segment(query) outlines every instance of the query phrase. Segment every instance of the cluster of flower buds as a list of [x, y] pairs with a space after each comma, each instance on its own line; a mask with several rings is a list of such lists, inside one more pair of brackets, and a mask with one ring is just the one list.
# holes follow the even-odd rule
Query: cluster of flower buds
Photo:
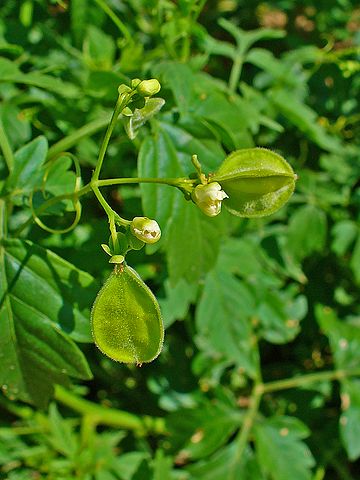
[[132, 221], [130, 227], [131, 233], [138, 239], [145, 243], [152, 244], [156, 243], [161, 237], [161, 232], [160, 228], [158, 224], [155, 220], [150, 219], [146, 217], [135, 217]]

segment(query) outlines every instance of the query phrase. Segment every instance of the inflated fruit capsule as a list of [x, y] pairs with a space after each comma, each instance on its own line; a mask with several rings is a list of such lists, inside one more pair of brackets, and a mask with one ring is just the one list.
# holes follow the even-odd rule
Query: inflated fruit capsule
[[164, 328], [159, 306], [155, 297], [136, 272], [124, 263], [115, 267], [115, 269], [99, 292], [92, 309], [91, 317], [92, 331], [95, 343], [102, 352], [112, 359], [119, 362], [140, 364], [154, 360], [160, 353], [164, 337]]
[[226, 158], [216, 173], [210, 179], [219, 183], [229, 198], [224, 199], [224, 206], [233, 214], [242, 217], [260, 217], [270, 215], [283, 206], [293, 193], [295, 186], [296, 177], [290, 165], [279, 155], [269, 150], [262, 148], [253, 148], [235, 151]]

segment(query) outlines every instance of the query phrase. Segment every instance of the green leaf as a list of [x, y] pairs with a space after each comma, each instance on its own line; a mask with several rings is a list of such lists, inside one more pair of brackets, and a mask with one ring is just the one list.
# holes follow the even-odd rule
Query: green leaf
[[155, 457], [152, 463], [154, 473], [152, 480], [170, 480], [174, 479], [172, 472], [172, 467], [173, 461], [172, 457], [165, 455], [163, 450], [159, 449], [156, 452]]
[[13, 76], [18, 74], [20, 71], [16, 63], [2, 57], [0, 57], [0, 78], [1, 80], [6, 79]]
[[184, 319], [189, 309], [190, 304], [194, 302], [196, 297], [197, 289], [198, 288], [196, 284], [188, 283], [184, 279], [180, 279], [178, 283], [174, 286], [171, 286], [169, 279], [165, 281], [164, 286], [166, 297], [162, 299], [160, 297], [159, 301], [164, 321], [165, 328], [168, 328], [175, 321]]
[[[140, 177], [160, 178], [163, 177], [178, 177], [182, 172], [174, 145], [166, 132], [160, 131], [155, 137], [146, 137], [141, 146], [138, 159], [138, 171]], [[160, 247], [166, 234], [166, 227], [173, 211], [176, 198], [181, 195], [176, 189], [161, 185], [151, 184], [141, 184], [143, 210], [146, 216], [156, 220], [160, 226], [162, 231], [162, 239], [151, 248], [154, 250]]]
[[313, 253], [323, 251], [325, 246], [327, 230], [327, 220], [325, 212], [317, 207], [312, 205], [304, 205], [296, 210], [290, 219], [288, 229], [288, 247], [290, 251], [296, 259], [301, 260]]
[[348, 220], [344, 220], [336, 223], [333, 227], [331, 232], [333, 239], [331, 246], [332, 250], [338, 255], [344, 255], [348, 250], [351, 244], [353, 243], [357, 236], [358, 230], [358, 226], [354, 221]]
[[217, 137], [220, 137], [225, 146], [230, 150], [238, 148], [250, 147], [254, 146], [252, 138], [249, 132], [251, 128], [257, 128], [260, 122], [260, 115], [257, 109], [252, 106], [251, 102], [237, 96], [231, 99], [224, 93], [218, 90], [212, 91], [200, 96], [197, 102], [194, 102], [194, 110], [193, 114], [195, 118], [209, 126], [216, 131]]
[[282, 84], [293, 85], [296, 81], [296, 76], [299, 72], [295, 72], [290, 69], [288, 64], [276, 58], [271, 51], [261, 48], [254, 48], [246, 55], [246, 62], [251, 63], [264, 70], [277, 80], [282, 82]]
[[204, 172], [213, 172], [219, 165], [224, 157], [224, 151], [219, 142], [194, 135], [189, 132], [184, 128], [181, 128], [170, 123], [162, 122], [161, 125], [162, 129], [168, 133], [176, 150], [176, 154], [179, 161], [179, 165], [182, 175], [187, 175], [193, 172], [193, 167], [190, 160], [193, 153], [197, 154], [203, 168]]
[[4, 240], [0, 247], [0, 350], [2, 358], [0, 364], [0, 383], [8, 396], [44, 407], [52, 394], [54, 383], [68, 383], [68, 376], [84, 379], [91, 379], [91, 373], [84, 356], [73, 341], [87, 342], [91, 340], [89, 322], [89, 307], [96, 295], [97, 286], [91, 276], [79, 270], [53, 253], [37, 246], [28, 241], [12, 240]]
[[228, 42], [221, 41], [211, 36], [204, 32], [202, 32], [202, 36], [201, 40], [202, 46], [208, 54], [224, 56], [234, 60], [236, 56], [236, 49], [234, 45]]
[[57, 78], [47, 75], [36, 72], [31, 72], [26, 74], [21, 73], [13, 77], [9, 80], [13, 82], [37, 87], [57, 94], [63, 97], [71, 99], [77, 99], [80, 95], [80, 91], [78, 87], [73, 84], [69, 82], [65, 82]]
[[31, 126], [29, 120], [23, 115], [18, 107], [11, 103], [4, 103], [0, 107], [0, 116], [4, 128], [11, 144], [13, 148], [17, 148], [25, 143], [30, 139], [31, 135]]
[[49, 435], [49, 439], [52, 445], [56, 451], [65, 456], [70, 457], [74, 456], [76, 452], [78, 447], [75, 434], [73, 432], [73, 428], [71, 424], [68, 419], [64, 419], [60, 414], [55, 403], [51, 403], [49, 407], [49, 424], [50, 430]]
[[271, 91], [271, 99], [278, 110], [284, 116], [311, 140], [322, 148], [327, 151], [341, 154], [343, 147], [341, 142], [337, 137], [328, 134], [325, 130], [317, 121], [317, 114], [309, 107], [294, 97], [293, 93], [287, 92], [284, 89]]
[[218, 401], [215, 403], [205, 402], [195, 409], [181, 409], [171, 415], [167, 419], [167, 427], [171, 435], [172, 440], [177, 448], [181, 449], [179, 453], [190, 460], [204, 458], [214, 453], [225, 444], [242, 423], [243, 415], [234, 405], [230, 407], [222, 402]]
[[252, 45], [258, 41], [266, 39], [272, 39], [283, 38], [286, 34], [284, 31], [275, 29], [267, 28], [262, 28], [256, 29], [249, 31], [245, 31], [237, 26], [232, 22], [224, 18], [220, 18], [218, 22], [220, 26], [230, 33], [235, 39], [238, 45], [242, 51], [249, 49], [251, 45]]
[[352, 461], [357, 460], [360, 456], [360, 380], [343, 380], [341, 383], [341, 390], [342, 408], [343, 412], [340, 418], [340, 431], [342, 442], [348, 454], [348, 458]]
[[7, 59], [0, 57], [0, 81], [4, 82], [19, 83], [38, 87], [58, 94], [64, 97], [71, 98], [77, 98], [79, 95], [79, 91], [77, 87], [71, 83], [63, 81], [57, 78], [37, 72], [30, 72], [26, 74], [22, 73], [16, 64]]
[[312, 477], [311, 468], [314, 464], [314, 459], [308, 447], [301, 439], [305, 438], [309, 433], [304, 424], [295, 418], [287, 417], [275, 417], [263, 421], [255, 426], [254, 431], [256, 451], [256, 455], [264, 473], [274, 480], [311, 480]]
[[210, 352], [219, 353], [224, 357], [240, 366], [251, 376], [255, 375], [257, 358], [252, 341], [252, 331], [250, 319], [255, 309], [254, 297], [246, 285], [227, 272], [218, 267], [207, 275], [203, 292], [196, 311], [196, 325], [203, 342], [206, 341], [207, 348]]
[[126, 117], [125, 120], [124, 126], [127, 134], [131, 140], [135, 139], [137, 135], [139, 129], [151, 118], [157, 113], [158, 113], [165, 103], [165, 100], [161, 98], [148, 98], [144, 101], [146, 102], [144, 107], [140, 109], [135, 109], [134, 113], [130, 117]]
[[350, 263], [350, 266], [354, 274], [355, 279], [358, 285], [359, 284], [360, 286], [360, 234], [359, 234], [354, 248]]
[[247, 278], [247, 277], [254, 278], [256, 274], [264, 275], [264, 268], [261, 255], [261, 250], [251, 238], [236, 238], [232, 237], [227, 239], [222, 243], [219, 258], [219, 264], [222, 265], [223, 269], [227, 271], [241, 276]]
[[116, 458], [113, 462], [114, 469], [118, 474], [119, 478], [122, 480], [132, 480], [135, 474], [144, 460], [148, 458], [148, 454], [144, 452], [134, 451], [135, 452], [126, 453]]
[[44, 185], [44, 189], [49, 192], [54, 196], [72, 192], [75, 190], [75, 186], [76, 176], [74, 172], [70, 170], [72, 164], [72, 160], [68, 157], [64, 156], [60, 156], [53, 161], [49, 167], [47, 171], [46, 181]]
[[37, 185], [41, 182], [42, 174], [41, 167], [46, 158], [48, 147], [46, 137], [40, 136], [30, 142], [15, 153], [14, 160], [14, 168], [8, 180], [6, 185], [8, 189], [19, 189], [23, 193], [28, 193]]
[[306, 297], [301, 295], [294, 298], [290, 290], [284, 290], [280, 292], [265, 290], [264, 295], [259, 295], [259, 302], [261, 302], [257, 312], [260, 322], [260, 333], [263, 338], [270, 342], [278, 344], [286, 343], [293, 340], [300, 331], [300, 320], [307, 314], [307, 304]]
[[166, 251], [169, 274], [171, 284], [174, 285], [184, 277], [190, 283], [196, 283], [212, 268], [216, 261], [222, 236], [222, 220], [218, 218], [207, 218], [195, 205], [180, 198], [174, 208], [174, 212], [171, 218], [168, 226]]
[[187, 113], [190, 107], [193, 93], [193, 88], [194, 76], [191, 69], [188, 65], [182, 63], [168, 62], [163, 62], [155, 67], [155, 76], [159, 76], [163, 84], [171, 89], [175, 99], [175, 101], [181, 115], [183, 115]]
[[91, 67], [101, 70], [110, 70], [113, 63], [116, 47], [113, 38], [102, 31], [93, 25], [89, 25], [83, 47], [84, 51], [84, 57]]
[[334, 354], [335, 364], [338, 369], [343, 369], [348, 370], [360, 367], [360, 359], [359, 355], [360, 347], [360, 329], [358, 326], [338, 320], [335, 312], [330, 308], [318, 304], [315, 311], [317, 320], [324, 334], [329, 338], [331, 349]]
[[213, 455], [205, 460], [200, 461], [188, 467], [187, 470], [191, 475], [190, 480], [266, 480], [262, 473], [251, 449], [249, 448], [245, 449], [241, 459], [235, 461], [237, 442], [232, 442], [231, 444], [221, 449]]

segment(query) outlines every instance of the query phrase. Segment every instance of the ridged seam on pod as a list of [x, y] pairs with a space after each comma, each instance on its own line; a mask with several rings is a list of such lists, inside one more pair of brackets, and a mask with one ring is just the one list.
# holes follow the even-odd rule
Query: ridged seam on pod
[[111, 359], [119, 362], [140, 364], [150, 362], [158, 356], [162, 348], [164, 337], [164, 328], [160, 309], [156, 298], [137, 273], [126, 264], [115, 266], [114, 270], [96, 297], [91, 314], [91, 322], [92, 332], [95, 343], [100, 350]]
[[235, 151], [226, 158], [216, 173], [211, 177], [211, 181], [217, 181], [230, 198], [224, 200], [224, 206], [233, 214], [243, 217], [260, 217], [270, 215], [283, 206], [293, 193], [295, 186], [296, 175], [290, 166], [283, 157], [269, 150], [262, 148], [253, 148]]

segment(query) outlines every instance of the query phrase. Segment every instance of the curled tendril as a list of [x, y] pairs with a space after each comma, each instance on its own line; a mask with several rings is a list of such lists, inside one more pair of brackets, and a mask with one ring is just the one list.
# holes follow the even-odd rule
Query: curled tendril
[[[69, 194], [60, 195], [49, 200], [47, 207], [48, 207], [65, 199], [70, 199], [73, 204], [75, 212], [75, 217], [70, 226], [60, 229], [55, 229], [46, 225], [39, 217], [35, 210], [33, 203], [34, 190], [30, 195], [29, 200], [29, 204], [34, 221], [42, 229], [50, 233], [56, 233], [60, 234], [67, 233], [74, 229], [80, 221], [82, 209], [80, 201], [76, 194], [80, 190], [81, 184], [81, 168], [78, 160], [74, 155], [69, 152], [62, 152], [53, 158], [48, 164], [44, 175], [41, 189], [45, 198], [45, 188], [47, 179], [52, 165], [60, 156], [64, 156], [68, 157], [73, 161], [75, 169], [75, 188], [73, 193]], [[47, 209], [45, 208], [41, 213]]]

